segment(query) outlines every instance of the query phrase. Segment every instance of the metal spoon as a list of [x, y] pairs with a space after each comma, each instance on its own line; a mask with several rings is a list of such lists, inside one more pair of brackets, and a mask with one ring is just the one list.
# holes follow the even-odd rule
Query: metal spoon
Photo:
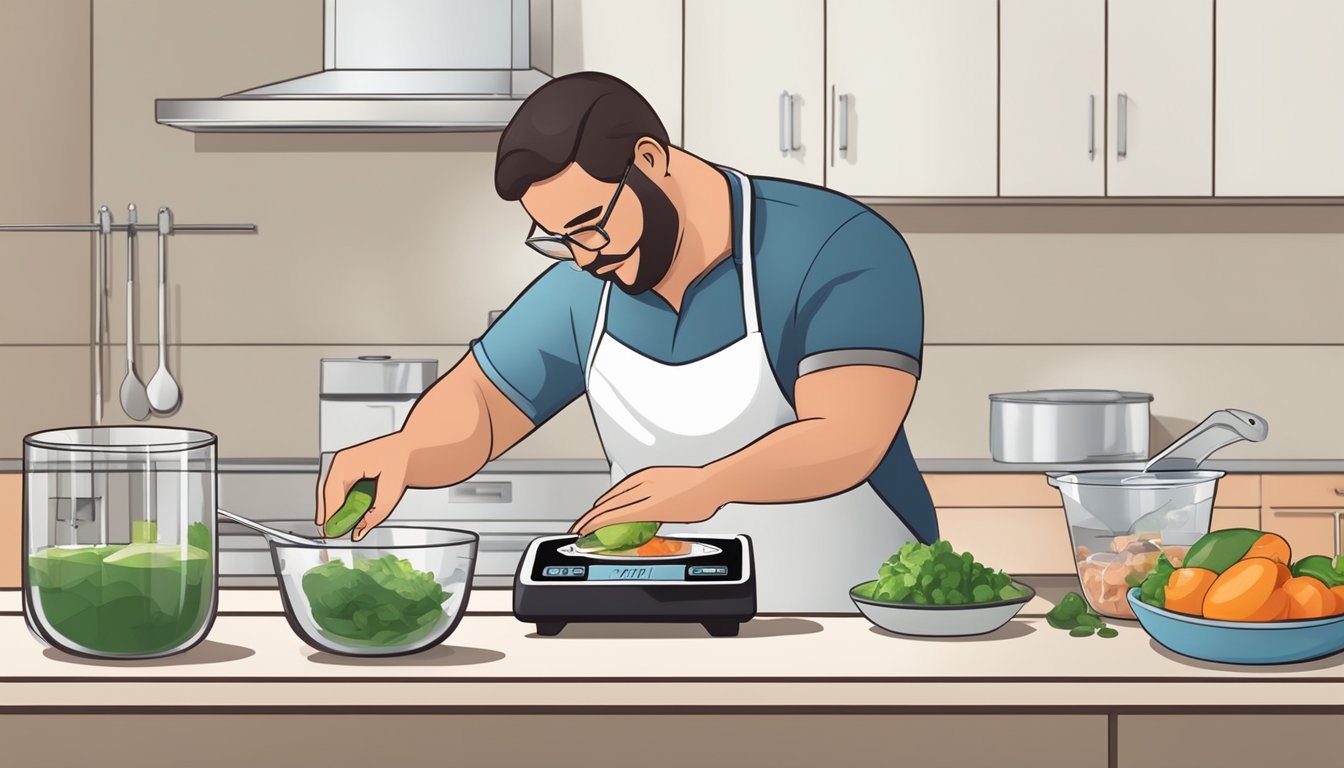
[[318, 541], [275, 529], [252, 520], [240, 516], [222, 509], [216, 509], [219, 516], [259, 532], [268, 539], [278, 541], [288, 544], [308, 547], [321, 544]]
[[136, 269], [136, 245], [137, 241], [136, 226], [138, 220], [135, 205], [131, 204], [128, 208], [128, 219], [127, 240], [128, 246], [126, 292], [127, 327], [126, 331], [127, 373], [121, 385], [120, 394], [122, 408], [128, 417], [137, 421], [147, 419], [150, 411], [146, 388], [137, 376], [135, 369], [134, 300], [134, 276]]
[[180, 389], [168, 369], [166, 355], [166, 248], [167, 236], [172, 232], [172, 215], [170, 209], [163, 207], [158, 212], [158, 343], [158, 368], [148, 384], [147, 393], [149, 406], [156, 414], [165, 415], [175, 410], [180, 403]]

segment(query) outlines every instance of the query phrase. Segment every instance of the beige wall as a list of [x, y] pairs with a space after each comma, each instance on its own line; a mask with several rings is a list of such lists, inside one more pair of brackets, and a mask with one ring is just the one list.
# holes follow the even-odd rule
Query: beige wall
[[[48, 0], [6, 0], [0, 4], [0, 160], [0, 223], [56, 223], [89, 222], [92, 216], [90, 192], [90, 55], [89, 0], [53, 3]], [[89, 341], [91, 334], [92, 244], [87, 236], [67, 234], [10, 234], [0, 234], [0, 456], [21, 456], [21, 438], [26, 433], [54, 425], [88, 422], [92, 408]]]
[[[187, 424], [219, 432], [222, 456], [311, 456], [316, 450], [317, 374], [320, 357], [373, 353], [435, 356], [446, 371], [484, 327], [487, 311], [504, 307], [546, 265], [517, 243], [528, 223], [520, 207], [495, 198], [491, 176], [496, 135], [196, 135], [154, 123], [154, 98], [217, 96], [321, 68], [321, 2], [100, 0], [93, 16], [93, 67], [89, 59], [89, 4], [0, 3], [0, 65], [32, 76], [0, 79], [2, 95], [34, 119], [1, 121], [0, 221], [84, 219], [93, 203], [107, 203], [120, 222], [133, 201], [148, 220], [160, 204], [172, 207], [179, 222], [253, 222], [258, 236], [177, 237], [169, 245], [169, 363], [185, 394], [180, 413], [155, 422]], [[920, 268], [926, 302], [926, 371], [909, 425], [916, 453], [929, 457], [987, 457], [988, 392], [1014, 389], [1083, 386], [1153, 391], [1158, 440], [1228, 405], [1260, 412], [1274, 424], [1269, 442], [1230, 448], [1225, 457], [1340, 457], [1330, 433], [1344, 425], [1331, 395], [1344, 366], [1338, 287], [1344, 283], [1344, 218], [1330, 208], [885, 207], [879, 209], [906, 234]], [[24, 431], [90, 420], [89, 261], [85, 238], [9, 235], [0, 240], [12, 300], [0, 303], [0, 392], [0, 456], [17, 456]], [[582, 400], [513, 451], [513, 456], [601, 456]], [[556, 39], [559, 71], [613, 59], [612, 52], [587, 50], [605, 31], [598, 17], [574, 19], [601, 2], [557, 2], [557, 36], [567, 29], [584, 40]], [[154, 241], [147, 237], [140, 248], [137, 366], [143, 380], [155, 371]], [[114, 247], [107, 420], [123, 422], [114, 394], [124, 374], [124, 241]], [[676, 103], [650, 59], [679, 77], [680, 57], [644, 57], [626, 76], [647, 83], [657, 102]], [[660, 46], [680, 33], [661, 23]]]

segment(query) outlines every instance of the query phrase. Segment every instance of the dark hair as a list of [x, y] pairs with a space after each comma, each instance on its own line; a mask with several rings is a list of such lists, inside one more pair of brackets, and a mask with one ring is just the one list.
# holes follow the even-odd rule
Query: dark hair
[[553, 79], [539, 88], [524, 101], [501, 135], [495, 167], [495, 183], [498, 194], [505, 200], [518, 200], [532, 184], [553, 177], [574, 161], [593, 178], [608, 182], [618, 182], [632, 158], [635, 144], [641, 137], [651, 137], [667, 149], [669, 139], [662, 122], [644, 97], [623, 80], [601, 72], [580, 72]]

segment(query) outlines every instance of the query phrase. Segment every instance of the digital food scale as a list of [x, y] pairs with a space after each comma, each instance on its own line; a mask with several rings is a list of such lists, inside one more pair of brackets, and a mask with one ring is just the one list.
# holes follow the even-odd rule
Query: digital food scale
[[538, 635], [555, 636], [570, 622], [689, 622], [702, 624], [711, 636], [737, 636], [740, 624], [750, 620], [756, 612], [755, 575], [750, 539], [744, 535], [715, 535], [661, 536], [697, 544], [690, 555], [640, 557], [574, 553], [571, 545], [579, 538], [573, 535], [539, 537], [530, 542], [516, 572], [513, 599], [513, 613], [521, 621], [536, 624]]

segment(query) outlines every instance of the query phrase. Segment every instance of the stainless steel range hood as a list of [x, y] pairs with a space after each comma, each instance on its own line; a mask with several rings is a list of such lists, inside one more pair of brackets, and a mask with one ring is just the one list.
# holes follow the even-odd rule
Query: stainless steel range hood
[[324, 0], [324, 67], [321, 71], [215, 98], [156, 100], [156, 121], [162, 124], [194, 132], [408, 132], [501, 130], [527, 96], [549, 79], [551, 51], [551, 0]]

